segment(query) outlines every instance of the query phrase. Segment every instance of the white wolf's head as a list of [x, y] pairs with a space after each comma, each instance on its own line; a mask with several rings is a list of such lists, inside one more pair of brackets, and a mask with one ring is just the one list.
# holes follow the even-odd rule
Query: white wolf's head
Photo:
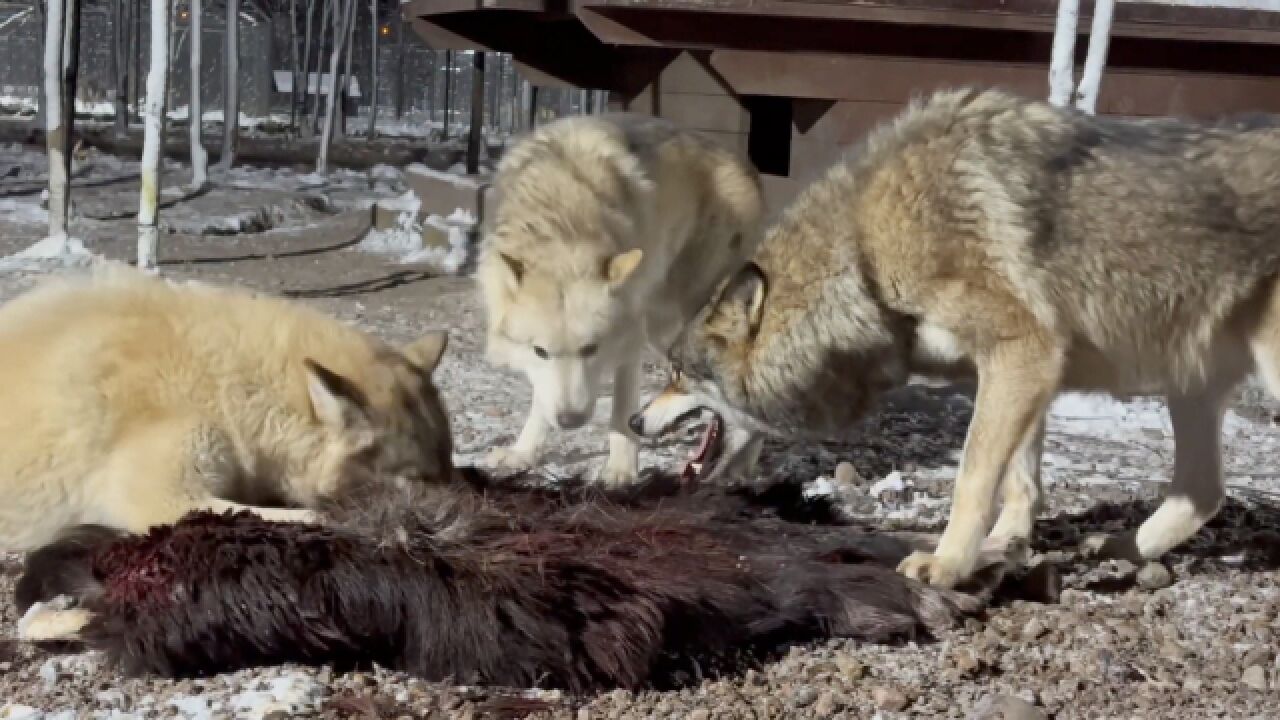
[[482, 272], [489, 273], [488, 282], [503, 296], [490, 330], [488, 353], [492, 360], [524, 372], [533, 385], [536, 409], [551, 424], [562, 429], [580, 428], [592, 417], [600, 387], [611, 370], [628, 355], [639, 351], [640, 330], [632, 326], [635, 321], [624, 286], [641, 262], [644, 253], [637, 248], [600, 259], [589, 272], [574, 272], [565, 267], [524, 263], [500, 251]]

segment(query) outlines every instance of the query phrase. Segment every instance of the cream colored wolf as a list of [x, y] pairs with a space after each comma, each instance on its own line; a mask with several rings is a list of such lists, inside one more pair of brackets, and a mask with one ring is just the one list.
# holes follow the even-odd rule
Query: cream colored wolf
[[642, 354], [648, 347], [663, 351], [724, 277], [748, 258], [758, 243], [762, 200], [758, 176], [727, 150], [660, 119], [618, 114], [565, 119], [543, 126], [511, 148], [503, 158], [495, 175], [496, 209], [478, 264], [478, 282], [487, 315], [487, 355], [495, 363], [525, 372], [533, 387], [533, 401], [524, 427], [513, 447], [495, 449], [487, 463], [503, 470], [525, 470], [535, 464], [549, 428], [576, 429], [590, 420], [603, 383], [611, 377], [614, 385], [608, 456], [598, 479], [610, 485], [632, 482], [637, 475], [637, 445], [626, 421], [638, 407], [638, 384]]
[[[959, 467], [949, 521], [935, 554], [913, 554], [900, 567], [904, 573], [947, 587], [969, 576], [985, 536], [998, 545], [1029, 538], [1040, 501], [1039, 472], [1046, 408], [1059, 390], [1165, 395], [1177, 444], [1174, 475], [1163, 505], [1135, 531], [1106, 540], [1103, 553], [1152, 560], [1188, 539], [1217, 511], [1224, 497], [1220, 449], [1221, 422], [1233, 388], [1256, 369], [1274, 394], [1280, 389], [1280, 117], [1255, 116], [1209, 125], [1167, 119], [1138, 121], [1094, 117], [996, 91], [939, 92], [875, 132], [799, 198], [762, 243], [753, 263], [726, 282], [669, 353], [688, 390], [666, 395], [665, 408], [707, 405], [748, 433], [842, 432], [859, 418], [883, 390], [904, 383], [910, 373], [978, 379], [976, 405]], [[637, 426], [657, 433], [669, 412], [660, 406], [636, 417]], [[993, 525], [995, 494], [1003, 488], [1003, 509]]]
[[85, 277], [52, 281], [0, 307], [0, 548], [23, 552], [52, 541], [68, 526], [92, 522], [135, 532], [176, 520], [190, 510], [280, 505], [304, 507], [254, 507], [262, 517], [284, 520], [311, 520], [311, 507], [345, 480], [371, 473], [390, 478], [413, 478], [452, 467], [449, 423], [430, 377], [445, 348], [446, 335], [436, 333], [398, 350], [303, 305], [228, 288], [170, 282], [110, 264]]

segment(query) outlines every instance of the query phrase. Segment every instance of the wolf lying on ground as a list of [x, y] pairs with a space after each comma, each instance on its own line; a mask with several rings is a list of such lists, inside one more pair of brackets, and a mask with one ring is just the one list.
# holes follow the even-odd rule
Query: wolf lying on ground
[[314, 506], [346, 477], [416, 478], [451, 467], [452, 442], [447, 421], [431, 376], [446, 346], [446, 336], [436, 332], [399, 350], [303, 305], [229, 288], [168, 282], [113, 263], [85, 277], [52, 281], [0, 307], [0, 548], [21, 552], [50, 542], [66, 527], [88, 522], [135, 532], [176, 520], [193, 510], [252, 509], [266, 519], [312, 521]]
[[[950, 520], [935, 552], [914, 554], [902, 563], [902, 572], [950, 588], [972, 571], [985, 535], [994, 546], [1028, 538], [1041, 501], [1039, 474], [1046, 409], [1059, 390], [1166, 395], [1176, 443], [1175, 471], [1165, 501], [1137, 530], [1099, 543], [1103, 554], [1151, 561], [1189, 538], [1217, 511], [1224, 498], [1220, 450], [1222, 418], [1234, 388], [1255, 369], [1273, 394], [1280, 392], [1280, 117], [1256, 116], [1210, 125], [1169, 119], [1133, 120], [1101, 118], [996, 91], [939, 91], [878, 129], [796, 200], [747, 266], [724, 284], [669, 352], [693, 401], [652, 405], [632, 420], [641, 431], [661, 433], [671, 407], [709, 406], [737, 433], [704, 474], [733, 461], [752, 446], [742, 438], [762, 433], [847, 432], [885, 389], [904, 383], [911, 373], [978, 380], [976, 402], [955, 484]], [[996, 491], [1002, 488], [1003, 508], [992, 527]]]
[[197, 513], [144, 535], [121, 536], [105, 528], [82, 527], [30, 556], [16, 592], [20, 611], [61, 594], [79, 601], [73, 609], [36, 608], [25, 620], [29, 640], [84, 640], [126, 671], [184, 676], [289, 662], [355, 667], [375, 663], [435, 681], [563, 688], [577, 692], [671, 684], [689, 657], [733, 663], [739, 651], [769, 652], [780, 644], [836, 636], [882, 641], [936, 632], [981, 609], [1003, 576], [1004, 558], [995, 558], [971, 593], [935, 589], [897, 574], [892, 568], [917, 539], [810, 522], [833, 512], [825, 501], [782, 492], [750, 496], [717, 492], [670, 497], [655, 480], [657, 491], [623, 494], [488, 487], [482, 475], [450, 483], [373, 484], [328, 503], [326, 526], [267, 522], [250, 514]]
[[723, 148], [660, 119], [620, 114], [564, 119], [541, 127], [505, 153], [495, 176], [495, 209], [478, 262], [477, 279], [487, 318], [486, 356], [497, 364], [525, 372], [533, 387], [533, 400], [524, 426], [513, 446], [494, 449], [485, 464], [502, 471], [526, 471], [536, 463], [549, 428], [576, 429], [590, 421], [603, 383], [612, 378], [613, 394], [608, 456], [598, 476], [605, 485], [625, 485], [637, 479], [638, 447], [626, 421], [638, 409], [641, 354], [652, 347], [658, 358], [679, 330], [706, 301], [717, 284], [751, 255], [757, 244], [763, 203], [758, 175]]

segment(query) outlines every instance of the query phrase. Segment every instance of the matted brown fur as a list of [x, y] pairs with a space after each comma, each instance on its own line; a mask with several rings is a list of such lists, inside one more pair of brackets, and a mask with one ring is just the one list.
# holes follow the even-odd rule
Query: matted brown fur
[[58, 594], [70, 594], [91, 617], [79, 636], [128, 671], [188, 676], [284, 662], [362, 666], [373, 662], [435, 680], [515, 686], [559, 687], [578, 692], [669, 684], [687, 658], [726, 659], [737, 652], [766, 650], [786, 642], [841, 636], [878, 641], [929, 634], [979, 610], [1002, 569], [996, 567], [978, 595], [937, 590], [894, 573], [893, 564], [909, 550], [906, 541], [840, 524], [816, 524], [832, 518], [829, 505], [775, 488], [772, 496], [715, 492], [670, 496], [656, 493], [609, 497], [596, 491], [492, 490], [474, 473], [469, 481], [396, 490], [376, 484], [331, 506], [332, 526], [266, 522], [249, 514], [196, 514], [146, 534], [123, 537], [89, 526], [31, 555], [17, 591], [21, 609]]

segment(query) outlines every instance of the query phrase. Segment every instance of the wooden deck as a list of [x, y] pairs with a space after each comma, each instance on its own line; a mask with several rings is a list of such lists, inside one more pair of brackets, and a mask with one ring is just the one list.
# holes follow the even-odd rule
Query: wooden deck
[[[671, 117], [737, 146], [770, 177], [771, 191], [782, 197], [830, 161], [837, 146], [850, 142], [876, 122], [896, 112], [912, 95], [945, 86], [997, 84], [1031, 96], [1045, 96], [1057, 0], [412, 0], [402, 7], [417, 31], [436, 47], [512, 52], [524, 73], [536, 83], [608, 89], [621, 107]], [[1214, 0], [1214, 7], [1182, 0], [1171, 3], [1119, 1], [1115, 11], [1107, 67], [1097, 107], [1103, 114], [1215, 116], [1244, 111], [1280, 112], [1280, 18], [1278, 0]], [[1076, 67], [1083, 63], [1093, 2], [1082, 1]]]

